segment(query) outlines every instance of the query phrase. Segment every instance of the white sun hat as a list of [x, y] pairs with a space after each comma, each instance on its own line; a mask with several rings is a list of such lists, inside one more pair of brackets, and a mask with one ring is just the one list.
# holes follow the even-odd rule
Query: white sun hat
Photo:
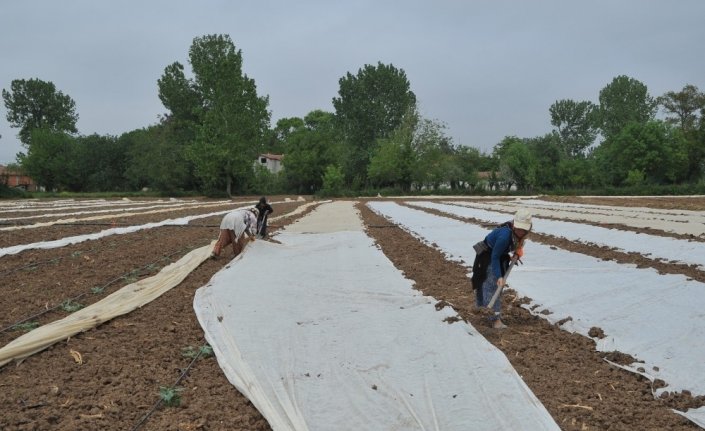
[[513, 223], [513, 227], [518, 229], [522, 229], [530, 232], [532, 225], [532, 215], [528, 210], [524, 209], [518, 209], [514, 216]]

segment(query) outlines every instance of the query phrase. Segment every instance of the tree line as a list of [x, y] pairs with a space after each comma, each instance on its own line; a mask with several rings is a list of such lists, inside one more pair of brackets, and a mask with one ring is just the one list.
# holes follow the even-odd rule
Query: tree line
[[[36, 79], [16, 79], [2, 93], [9, 123], [16, 128], [24, 150], [16, 156], [19, 167], [48, 190], [73, 191], [135, 191], [147, 188], [166, 192], [189, 191], [232, 194], [268, 193], [331, 194], [387, 189], [405, 193], [448, 188], [456, 192], [517, 189], [528, 192], [653, 185], [703, 184], [705, 180], [705, 95], [693, 84], [654, 98], [643, 83], [626, 76], [617, 76], [599, 92], [599, 105], [589, 101], [559, 100], [549, 107], [547, 119], [555, 129], [541, 137], [506, 136], [487, 154], [465, 143], [453, 143], [443, 122], [422, 117], [405, 71], [388, 64], [367, 65], [340, 78], [338, 94], [332, 100], [334, 111], [313, 110], [303, 117], [281, 118], [272, 128], [268, 97], [257, 94], [256, 82], [242, 71], [243, 57], [228, 35], [208, 35], [194, 39], [188, 53], [191, 79], [187, 77], [184, 66], [178, 62], [167, 65], [157, 83], [158, 95], [166, 110], [157, 123], [119, 135], [79, 135], [76, 125], [78, 118], [75, 102], [51, 83]], [[283, 154], [283, 170], [275, 175], [253, 162], [263, 153]], [[660, 108], [666, 118], [656, 118]]]

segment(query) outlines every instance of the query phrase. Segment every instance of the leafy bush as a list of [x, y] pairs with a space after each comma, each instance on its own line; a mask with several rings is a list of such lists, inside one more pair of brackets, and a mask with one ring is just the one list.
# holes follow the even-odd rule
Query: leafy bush
[[326, 167], [323, 179], [323, 186], [320, 192], [322, 196], [339, 196], [342, 190], [344, 182], [344, 176], [341, 168], [333, 165], [330, 165]]

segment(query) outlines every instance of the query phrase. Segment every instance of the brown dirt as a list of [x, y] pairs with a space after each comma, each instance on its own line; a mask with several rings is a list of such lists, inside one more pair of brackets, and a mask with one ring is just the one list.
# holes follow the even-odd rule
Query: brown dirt
[[[228, 262], [229, 248], [219, 260], [207, 260], [180, 285], [144, 307], [56, 345], [17, 364], [8, 364], [0, 369], [0, 430], [134, 430], [159, 399], [159, 388], [172, 387], [193, 360], [183, 355], [183, 348], [203, 346], [205, 340], [192, 308], [193, 293]], [[521, 300], [508, 290], [503, 299], [508, 331], [492, 330], [472, 306], [473, 298], [463, 265], [445, 260], [439, 251], [424, 245], [399, 228], [389, 226], [388, 222], [361, 205], [360, 209], [368, 231], [392, 262], [423, 292], [438, 299], [437, 307], [451, 306], [508, 356], [515, 368], [564, 430], [694, 430], [699, 428], [668, 409], [705, 404], [703, 399], [675, 393], [654, 401], [650, 381], [610, 365], [601, 358], [619, 359], [618, 351], [608, 355], [595, 352], [593, 340], [563, 331], [519, 307]], [[0, 258], [0, 329], [39, 313], [43, 314], [31, 320], [44, 324], [67, 314], [59, 308], [44, 314], [69, 298], [86, 305], [139, 278], [148, 276], [192, 250], [217, 238], [220, 216], [193, 221], [193, 227], [163, 227], [100, 239], [51, 250], [31, 250]], [[141, 430], [270, 430], [260, 413], [227, 381], [213, 356], [198, 359], [178, 385], [182, 401], [179, 407], [158, 406], [140, 426]], [[97, 230], [95, 226], [59, 226], [43, 229], [30, 229], [14, 239], [14, 245]], [[4, 344], [22, 334], [21, 329], [0, 332], [0, 343]], [[130, 224], [161, 220], [163, 214], [123, 220]], [[301, 203], [274, 204], [275, 215], [286, 213]], [[302, 215], [277, 221], [270, 229], [271, 233]], [[77, 363], [70, 351], [80, 352], [83, 364]], [[0, 242], [8, 241], [3, 233]]]

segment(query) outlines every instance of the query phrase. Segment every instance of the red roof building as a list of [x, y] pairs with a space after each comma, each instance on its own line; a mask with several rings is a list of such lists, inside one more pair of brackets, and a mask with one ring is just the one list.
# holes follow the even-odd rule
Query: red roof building
[[37, 191], [37, 185], [31, 178], [23, 173], [18, 169], [1, 165], [0, 166], [0, 183], [12, 188], [21, 188], [27, 191]]

